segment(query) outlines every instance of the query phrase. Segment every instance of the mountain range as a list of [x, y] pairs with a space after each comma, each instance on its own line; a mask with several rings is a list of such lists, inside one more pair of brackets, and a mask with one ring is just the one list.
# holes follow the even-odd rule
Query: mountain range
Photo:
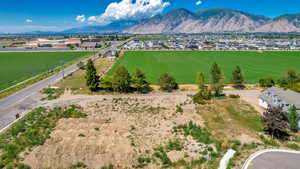
[[138, 21], [118, 21], [105, 26], [88, 26], [70, 29], [62, 32], [63, 33], [119, 33], [142, 34], [178, 33], [192, 33], [215, 32], [300, 32], [300, 13], [296, 14], [289, 14], [283, 15], [273, 18], [271, 18], [264, 16], [252, 14], [245, 12], [227, 8], [217, 7], [213, 7], [215, 8], [199, 9], [198, 11], [192, 12], [186, 9], [181, 8], [172, 10], [164, 15], [159, 15], [146, 19]]

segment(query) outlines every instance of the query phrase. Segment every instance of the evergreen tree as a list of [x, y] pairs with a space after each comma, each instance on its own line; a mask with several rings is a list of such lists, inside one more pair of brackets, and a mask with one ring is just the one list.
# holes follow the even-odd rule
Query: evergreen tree
[[215, 96], [220, 96], [221, 92], [222, 94], [223, 86], [223, 74], [221, 70], [217, 64], [215, 63], [214, 63], [210, 71], [211, 73], [211, 87], [212, 91], [214, 91]]
[[163, 74], [159, 77], [158, 82], [160, 86], [161, 90], [171, 92], [173, 90], [178, 88], [178, 84], [176, 82], [175, 78], [172, 77], [166, 73]]
[[99, 83], [99, 77], [97, 73], [96, 69], [92, 61], [93, 60], [88, 60], [86, 67], [87, 66], [86, 74], [85, 79], [86, 77], [86, 84], [91, 91], [96, 91], [98, 87]]
[[299, 114], [297, 112], [296, 106], [294, 105], [291, 107], [290, 107], [288, 115], [290, 127], [292, 131], [297, 131], [298, 129], [298, 123], [300, 119]]
[[205, 77], [203, 72], [198, 72], [196, 78], [196, 84], [200, 87], [198, 88], [203, 88], [205, 85]]
[[134, 73], [133, 73], [131, 86], [137, 90], [139, 92], [147, 92], [149, 89], [149, 84], [147, 80], [146, 79], [145, 75], [140, 69], [136, 69]]
[[235, 84], [236, 87], [243, 87], [244, 77], [244, 75], [240, 67], [238, 65], [236, 68], [232, 73], [232, 83]]
[[130, 75], [128, 71], [125, 66], [119, 66], [121, 67], [117, 68], [113, 75], [112, 83], [112, 87], [114, 91], [119, 92], [128, 92], [130, 91], [131, 79]]

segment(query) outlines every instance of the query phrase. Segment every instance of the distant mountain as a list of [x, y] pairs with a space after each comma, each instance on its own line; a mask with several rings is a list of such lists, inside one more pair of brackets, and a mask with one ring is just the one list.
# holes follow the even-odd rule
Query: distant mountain
[[300, 14], [287, 15], [283, 15], [274, 19], [259, 15], [256, 15], [240, 11], [226, 8], [218, 7], [214, 7], [216, 8], [202, 9], [195, 12], [191, 12], [185, 9], [175, 9], [164, 15], [157, 15], [152, 18], [144, 20], [137, 24], [123, 31], [127, 33], [137, 34], [160, 33], [190, 33], [213, 32], [300, 32]]
[[144, 21], [124, 31], [130, 33], [180, 33], [189, 33], [212, 32], [231, 32], [235, 31], [246, 32], [253, 31], [263, 25], [269, 22], [271, 19], [263, 16], [255, 15], [231, 9], [216, 7], [217, 8], [202, 9], [193, 13], [184, 9], [176, 9], [171, 11], [163, 16], [157, 16]]
[[300, 32], [300, 13], [298, 14], [291, 14], [283, 15], [273, 19], [272, 22], [270, 22], [257, 29], [256, 28], [256, 32]]
[[87, 26], [75, 28], [69, 29], [62, 32], [60, 33], [72, 33], [70, 34], [77, 33], [119, 33], [126, 29], [127, 29], [132, 26], [138, 23], [137, 21], [117, 21], [119, 22], [115, 22], [108, 25], [102, 26], [98, 25], [100, 26], [95, 25], [91, 26]]

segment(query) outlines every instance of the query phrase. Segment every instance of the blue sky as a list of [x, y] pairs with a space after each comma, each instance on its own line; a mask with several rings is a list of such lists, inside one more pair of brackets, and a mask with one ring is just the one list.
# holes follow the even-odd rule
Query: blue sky
[[[50, 30], [57, 31], [75, 27], [93, 24], [107, 24], [119, 19], [138, 19], [148, 17], [158, 13], [164, 13], [175, 8], [186, 8], [192, 11], [194, 11], [200, 8], [206, 8], [218, 6], [236, 9], [256, 14], [265, 15], [270, 17], [274, 17], [282, 14], [291, 13], [300, 13], [300, 0], [287, 0], [283, 1], [275, 0], [202, 0], [200, 5], [196, 5], [197, 0], [84, 0], [43, 0], [1, 0], [0, 11], [0, 16], [1, 20], [0, 25], [0, 32], [25, 32], [35, 30]], [[146, 8], [142, 8], [141, 5], [133, 5], [131, 4], [139, 1], [143, 3], [149, 1]], [[130, 10], [127, 8], [130, 4]], [[114, 2], [116, 4], [110, 4]]]

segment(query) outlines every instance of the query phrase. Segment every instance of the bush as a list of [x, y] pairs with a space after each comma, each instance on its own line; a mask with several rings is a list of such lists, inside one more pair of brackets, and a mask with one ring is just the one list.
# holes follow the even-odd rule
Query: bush
[[263, 78], [259, 80], [259, 83], [260, 87], [271, 87], [275, 85], [275, 81], [271, 78]]
[[173, 90], [178, 89], [178, 84], [176, 82], [175, 78], [172, 77], [166, 73], [164, 74], [163, 74], [159, 77], [158, 82], [160, 86], [160, 88], [161, 90], [171, 92]]
[[211, 91], [206, 88], [201, 88], [198, 93], [193, 96], [192, 99], [194, 103], [201, 104], [206, 104], [212, 97]]
[[178, 113], [182, 113], [183, 111], [182, 107], [178, 105], [176, 105], [176, 112]]
[[45, 98], [42, 99], [44, 100], [53, 100], [58, 98], [64, 93], [64, 89], [58, 88], [46, 88], [44, 89], [40, 92], [47, 95], [47, 97]]
[[232, 99], [239, 98], [241, 97], [239, 95], [230, 94], [229, 97], [230, 98], [234, 98]]

